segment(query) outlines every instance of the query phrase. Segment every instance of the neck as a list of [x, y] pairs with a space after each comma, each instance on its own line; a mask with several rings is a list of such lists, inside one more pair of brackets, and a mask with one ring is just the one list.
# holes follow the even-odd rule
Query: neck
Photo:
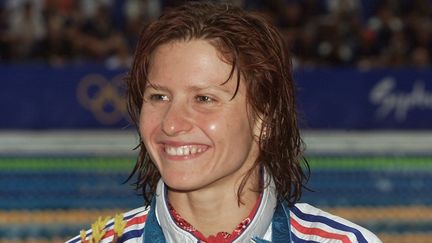
[[258, 189], [259, 181], [259, 176], [256, 170], [248, 179], [242, 191], [241, 197], [238, 197], [239, 182], [227, 189], [223, 186], [194, 191], [183, 192], [168, 190], [168, 197], [171, 204], [181, 216], [205, 236], [215, 235], [219, 232], [226, 232], [231, 233], [241, 221], [249, 215], [255, 205], [259, 195]]

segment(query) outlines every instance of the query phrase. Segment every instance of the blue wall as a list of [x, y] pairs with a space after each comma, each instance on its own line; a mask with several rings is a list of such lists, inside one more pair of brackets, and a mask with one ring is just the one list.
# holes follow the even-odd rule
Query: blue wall
[[[412, 69], [396, 70], [379, 70], [363, 71], [351, 69], [315, 69], [313, 70], [297, 70], [295, 76], [298, 90], [299, 110], [302, 127], [313, 129], [432, 129], [432, 70], [416, 70]], [[126, 127], [130, 124], [124, 101], [124, 88], [122, 79], [128, 70], [108, 70], [104, 66], [87, 64], [54, 68], [43, 65], [0, 65], [1, 86], [0, 91], [0, 129], [89, 128], [115, 128]]]

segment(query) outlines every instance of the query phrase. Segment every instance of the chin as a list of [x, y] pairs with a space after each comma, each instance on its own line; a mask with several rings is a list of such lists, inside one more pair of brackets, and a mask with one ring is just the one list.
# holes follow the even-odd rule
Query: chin
[[165, 178], [163, 176], [163, 180], [170, 190], [180, 192], [190, 192], [199, 190], [204, 188], [211, 183], [206, 182], [203, 178], [198, 178], [194, 176], [189, 173], [186, 177], [187, 178], [173, 177], [173, 176]]
[[200, 187], [191, 183], [173, 183], [165, 182], [169, 189], [169, 190], [177, 192], [191, 192], [199, 189]]

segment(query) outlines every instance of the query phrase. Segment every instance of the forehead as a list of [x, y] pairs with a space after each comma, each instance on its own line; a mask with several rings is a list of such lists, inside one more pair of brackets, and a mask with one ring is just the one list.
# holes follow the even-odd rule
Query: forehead
[[237, 86], [237, 76], [232, 64], [225, 60], [221, 53], [215, 48], [214, 44], [206, 40], [191, 40], [189, 41], [175, 41], [160, 45], [153, 52], [148, 71], [148, 82], [158, 85], [166, 83], [184, 84], [203, 85], [216, 85], [225, 86], [228, 88]]

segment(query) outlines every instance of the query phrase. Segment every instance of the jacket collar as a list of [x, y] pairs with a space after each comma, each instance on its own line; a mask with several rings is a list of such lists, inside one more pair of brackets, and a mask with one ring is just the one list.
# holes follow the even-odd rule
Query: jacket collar
[[[152, 201], [151, 209], [148, 216], [144, 233], [144, 242], [171, 242], [195, 242], [199, 241], [193, 235], [177, 226], [169, 211], [167, 201], [167, 190], [164, 182], [160, 180], [157, 187], [156, 194]], [[244, 232], [233, 242], [249, 242], [253, 239], [262, 239], [271, 228], [272, 218], [277, 205], [275, 186], [272, 180], [269, 185], [264, 191], [258, 208], [255, 216]], [[265, 173], [265, 181], [270, 179]]]

